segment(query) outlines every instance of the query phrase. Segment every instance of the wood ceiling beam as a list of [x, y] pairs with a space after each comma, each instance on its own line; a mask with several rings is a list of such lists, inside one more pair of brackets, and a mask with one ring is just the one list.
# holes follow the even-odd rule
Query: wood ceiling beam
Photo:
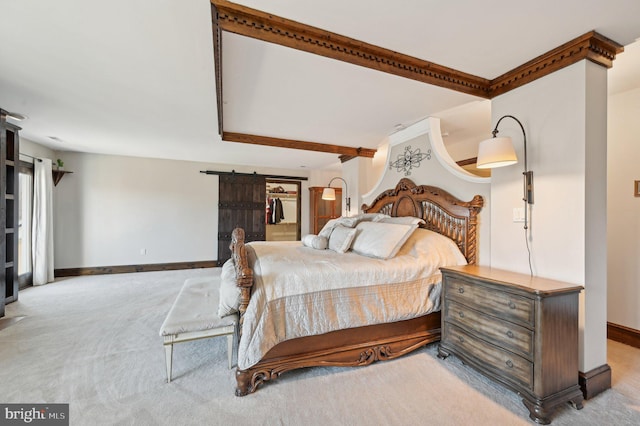
[[294, 140], [255, 135], [241, 133], [223, 132], [222, 136], [222, 140], [226, 142], [234, 142], [275, 147], [295, 149], [320, 152], [343, 155], [354, 157], [363, 157], [372, 158], [377, 151], [374, 149], [349, 147], [345, 146]]
[[335, 59], [395, 75], [481, 97], [488, 98], [489, 80], [377, 46], [284, 18], [222, 0], [211, 0], [215, 20], [222, 30], [268, 42]]
[[479, 77], [330, 32], [223, 0], [210, 0], [212, 5], [213, 38], [218, 112], [218, 128], [223, 140], [238, 142], [339, 154], [343, 162], [358, 156], [372, 157], [376, 150], [283, 139], [237, 133], [223, 132], [222, 62], [222, 30], [292, 48], [426, 83], [489, 99], [500, 95], [580, 61], [586, 59], [607, 68], [612, 67], [614, 58], [625, 49], [621, 45], [594, 31], [589, 32], [554, 49], [492, 80]]
[[587, 59], [606, 68], [611, 68], [616, 55], [624, 51], [624, 47], [594, 31], [591, 31], [556, 48], [492, 80], [490, 84], [489, 91], [491, 98], [502, 94], [582, 60]]
[[218, 24], [218, 20], [214, 12], [214, 8], [212, 5], [212, 33], [213, 39], [214, 61], [216, 92], [217, 111], [218, 129], [219, 136], [222, 136], [223, 132], [223, 103], [222, 74], [222, 30]]

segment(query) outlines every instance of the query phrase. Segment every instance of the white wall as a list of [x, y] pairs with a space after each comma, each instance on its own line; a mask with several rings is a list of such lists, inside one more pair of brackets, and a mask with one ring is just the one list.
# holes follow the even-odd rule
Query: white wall
[[[218, 176], [201, 174], [201, 170], [235, 171], [242, 173], [252, 173], [254, 169], [241, 166], [220, 165], [191, 162], [65, 152], [58, 155], [65, 161], [65, 169], [75, 172], [65, 176], [54, 190], [55, 268], [66, 268], [217, 260]], [[308, 183], [302, 181], [303, 233], [308, 229]], [[307, 176], [308, 172], [265, 169], [255, 171], [268, 174]], [[141, 249], [146, 249], [146, 254], [141, 254]]]
[[370, 188], [369, 182], [373, 173], [372, 160], [371, 158], [361, 157], [356, 157], [343, 164], [343, 169], [342, 176], [348, 183], [350, 203], [350, 208], [349, 215], [355, 215], [362, 212], [362, 201], [361, 195], [367, 192]]
[[21, 155], [20, 159], [27, 162], [32, 163], [33, 161], [33, 157], [40, 158], [47, 158], [52, 159], [55, 165], [56, 154], [53, 150], [31, 141], [20, 136], [20, 153], [25, 155]]
[[633, 195], [633, 182], [640, 179], [640, 144], [637, 139], [640, 132], [640, 89], [629, 91], [609, 97], [608, 132], [608, 181], [607, 185], [608, 195], [608, 224], [607, 228], [608, 242], [608, 263], [607, 318], [609, 322], [640, 330], [640, 247], [640, 198]]
[[[606, 363], [606, 221], [606, 188], [603, 180], [606, 168], [606, 69], [588, 61], [584, 60], [498, 97], [492, 101], [492, 119], [493, 123], [506, 114], [514, 115], [523, 123], [527, 136], [529, 160], [529, 169], [534, 171], [534, 204], [531, 209], [530, 237], [531, 257], [534, 275], [560, 280], [586, 286], [581, 295], [580, 324], [580, 368], [583, 373]], [[491, 266], [529, 274], [528, 257], [522, 223], [513, 223], [513, 208], [523, 206], [522, 161], [518, 165], [492, 170], [491, 201]], [[515, 121], [506, 119], [501, 122], [500, 136], [512, 136], [519, 159], [523, 159], [522, 132]]]

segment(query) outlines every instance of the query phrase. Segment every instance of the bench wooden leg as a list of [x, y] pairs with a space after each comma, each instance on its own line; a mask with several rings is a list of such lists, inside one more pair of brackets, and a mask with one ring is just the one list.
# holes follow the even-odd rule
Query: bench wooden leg
[[165, 349], [165, 359], [166, 367], [167, 379], [167, 383], [171, 383], [172, 371], [172, 360], [173, 348], [173, 344], [166, 344], [164, 345]]
[[227, 334], [228, 352], [228, 368], [230, 369], [232, 368], [233, 360], [232, 361], [233, 356], [233, 352], [234, 334], [229, 334], [228, 336]]

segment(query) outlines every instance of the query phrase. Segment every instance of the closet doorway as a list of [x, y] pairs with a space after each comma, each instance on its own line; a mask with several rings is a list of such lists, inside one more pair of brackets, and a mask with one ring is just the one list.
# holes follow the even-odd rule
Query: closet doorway
[[266, 179], [266, 213], [265, 217], [266, 229], [266, 241], [296, 241], [301, 239], [301, 202], [300, 195], [301, 183], [284, 180], [280, 180]]

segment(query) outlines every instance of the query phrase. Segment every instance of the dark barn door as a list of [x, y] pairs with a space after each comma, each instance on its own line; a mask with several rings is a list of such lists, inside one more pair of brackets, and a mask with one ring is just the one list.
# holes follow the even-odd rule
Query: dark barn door
[[266, 186], [265, 177], [257, 174], [251, 175], [230, 174], [219, 176], [219, 209], [218, 232], [218, 262], [219, 266], [231, 257], [229, 246], [233, 229], [237, 227], [243, 228], [245, 232], [245, 241], [265, 241], [265, 198]]

